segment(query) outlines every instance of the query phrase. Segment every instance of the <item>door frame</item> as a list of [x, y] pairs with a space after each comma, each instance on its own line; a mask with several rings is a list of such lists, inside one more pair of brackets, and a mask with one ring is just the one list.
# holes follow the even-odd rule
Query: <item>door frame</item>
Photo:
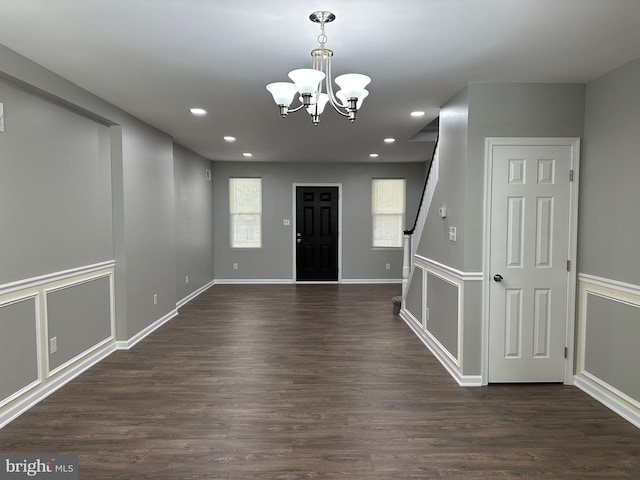
[[566, 146], [571, 147], [571, 169], [574, 177], [569, 186], [569, 230], [567, 258], [570, 262], [570, 269], [567, 273], [566, 345], [567, 349], [564, 377], [564, 384], [572, 386], [575, 359], [574, 344], [575, 340], [576, 310], [577, 249], [578, 205], [580, 146], [580, 139], [576, 137], [512, 137], [486, 137], [485, 142], [485, 178], [483, 208], [483, 233], [484, 247], [483, 251], [482, 324], [481, 371], [482, 385], [488, 385], [489, 367], [489, 328], [491, 275], [490, 268], [491, 244], [491, 207], [492, 189], [491, 174], [493, 167], [493, 149], [497, 146]]
[[[292, 274], [293, 283], [315, 283], [322, 284], [341, 283], [342, 281], [342, 202], [342, 183], [292, 183], [292, 230], [291, 234], [292, 240], [292, 263], [293, 267]], [[297, 197], [296, 195], [297, 187], [338, 187], [338, 257], [337, 261], [338, 273], [338, 281], [297, 281], [297, 250], [296, 246], [297, 218]]]

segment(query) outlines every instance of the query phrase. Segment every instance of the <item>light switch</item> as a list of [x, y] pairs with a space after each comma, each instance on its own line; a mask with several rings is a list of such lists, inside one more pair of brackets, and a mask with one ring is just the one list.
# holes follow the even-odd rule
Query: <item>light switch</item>
[[3, 103], [0, 103], [0, 132], [4, 132], [5, 131], [4, 122], [4, 116]]

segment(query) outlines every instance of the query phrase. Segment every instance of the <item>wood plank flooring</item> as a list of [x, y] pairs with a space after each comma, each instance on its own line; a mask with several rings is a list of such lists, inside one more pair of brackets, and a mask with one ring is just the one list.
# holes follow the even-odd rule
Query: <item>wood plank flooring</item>
[[558, 385], [496, 385], [480, 388], [460, 388], [397, 315], [393, 316], [391, 297], [400, 293], [399, 285], [310, 285], [220, 286], [213, 287], [181, 309], [180, 315], [128, 351], [117, 352], [30, 410], [0, 431], [0, 452], [79, 454], [81, 480], [121, 479], [330, 480], [505, 479], [640, 479], [640, 431], [574, 387]]

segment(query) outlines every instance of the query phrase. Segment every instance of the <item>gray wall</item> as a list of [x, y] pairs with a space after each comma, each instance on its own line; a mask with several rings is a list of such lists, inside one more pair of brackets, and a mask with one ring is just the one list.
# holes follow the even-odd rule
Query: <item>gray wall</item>
[[[176, 287], [178, 300], [183, 299], [196, 290], [211, 282], [214, 277], [213, 265], [213, 184], [212, 179], [206, 180], [206, 170], [212, 171], [212, 163], [180, 145], [174, 144], [175, 219], [176, 263]], [[185, 282], [188, 275], [189, 283]]]
[[[342, 225], [343, 262], [342, 267], [342, 280], [360, 280], [401, 279], [403, 249], [372, 249], [371, 202], [371, 179], [377, 177], [406, 178], [407, 224], [413, 223], [421, 192], [424, 167], [423, 163], [314, 164], [214, 162], [214, 213], [215, 279], [236, 280], [254, 279], [293, 280], [293, 222], [294, 218], [293, 183], [341, 183], [343, 212]], [[261, 177], [263, 184], [263, 217], [262, 221], [263, 245], [261, 249], [230, 249], [229, 222], [228, 181], [230, 177]], [[283, 219], [291, 219], [291, 226], [283, 226]], [[391, 270], [384, 269], [386, 262], [391, 264]], [[238, 263], [238, 269], [233, 271], [232, 264]]]
[[[469, 90], [467, 86], [442, 107], [440, 112], [439, 143], [438, 143], [440, 163], [438, 180], [431, 205], [417, 250], [418, 254], [462, 271], [464, 264], [464, 243], [465, 235], [463, 226], [465, 219], [465, 193], [469, 112]], [[450, 241], [448, 237], [449, 227], [457, 227], [457, 242]], [[447, 206], [447, 217], [443, 220], [438, 214], [438, 206]]]
[[0, 80], [0, 99], [4, 104], [5, 132], [0, 133], [0, 157], [2, 172], [0, 176], [0, 218], [2, 222], [0, 241], [0, 284], [113, 259], [112, 211], [109, 127], [53, 103], [22, 88]]
[[578, 255], [580, 272], [640, 285], [640, 257], [638, 250], [640, 235], [640, 216], [637, 209], [640, 204], [640, 189], [637, 184], [640, 177], [640, 96], [637, 89], [640, 84], [640, 58], [588, 84], [586, 92], [586, 106], [585, 139], [582, 146]]

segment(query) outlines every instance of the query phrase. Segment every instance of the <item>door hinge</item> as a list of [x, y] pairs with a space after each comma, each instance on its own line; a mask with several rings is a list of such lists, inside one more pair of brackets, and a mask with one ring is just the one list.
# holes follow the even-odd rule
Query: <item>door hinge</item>
[[564, 358], [566, 359], [568, 356], [568, 347], [564, 347]]
[[567, 260], [567, 271], [571, 271], [570, 268], [571, 267], [570, 260]]
[[574, 179], [574, 171], [572, 168], [569, 173], [569, 180], [571, 183]]

